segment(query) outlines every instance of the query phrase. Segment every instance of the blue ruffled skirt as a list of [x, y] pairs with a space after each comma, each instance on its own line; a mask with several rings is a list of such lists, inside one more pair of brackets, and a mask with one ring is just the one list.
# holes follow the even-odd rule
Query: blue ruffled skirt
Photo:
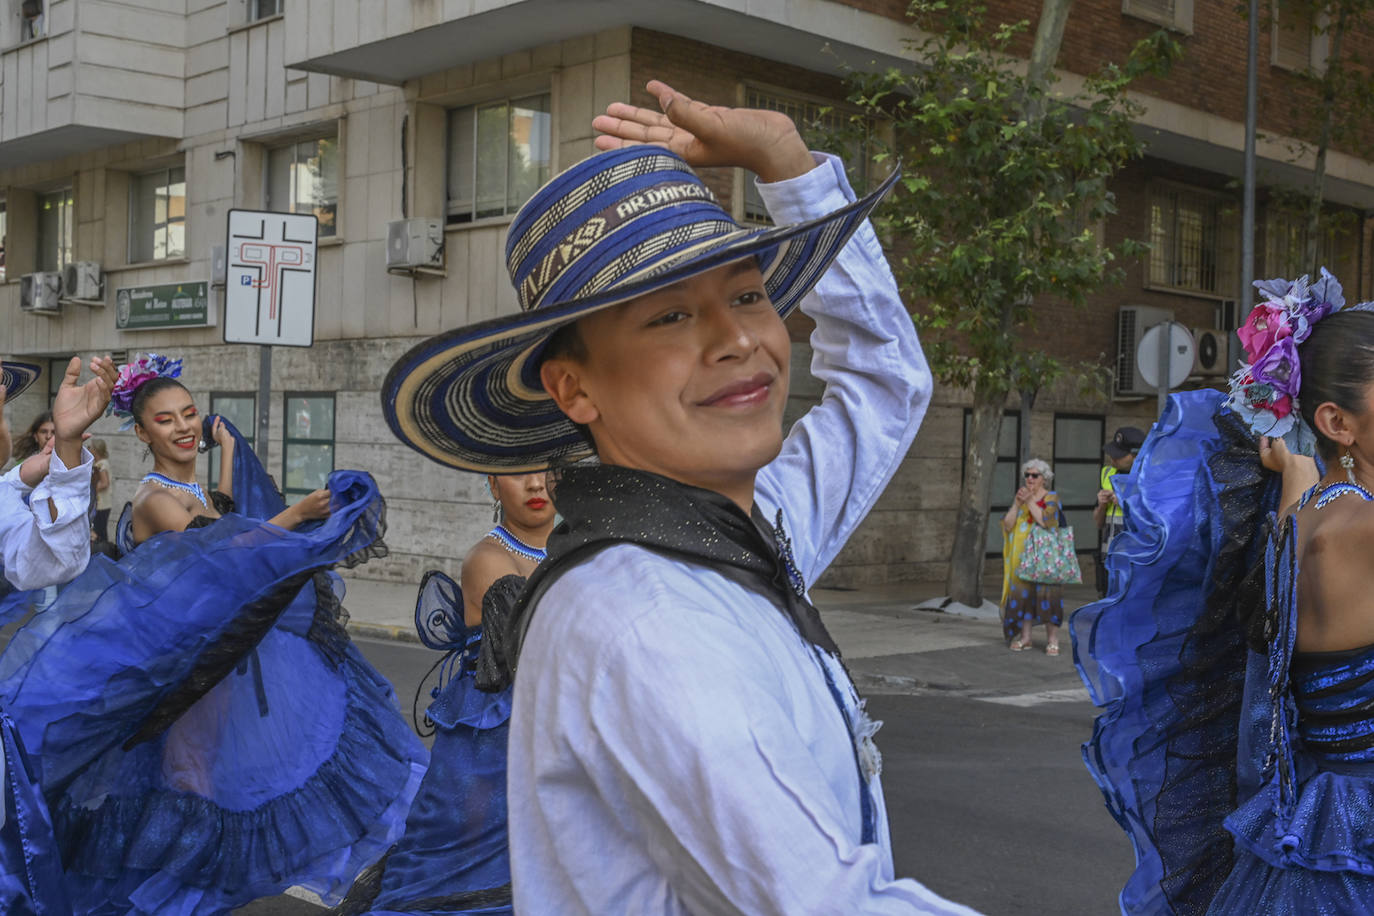
[[17, 634], [0, 661], [0, 699], [11, 712], [39, 768], [77, 913], [194, 916], [217, 913], [299, 884], [335, 901], [362, 868], [395, 842], [429, 756], [405, 724], [390, 686], [351, 646], [337, 616], [343, 583], [327, 568], [365, 558], [381, 534], [384, 506], [369, 475], [338, 471], [330, 477], [333, 514], [321, 524], [288, 531], [232, 513], [205, 528], [155, 536], [117, 564], [99, 556], [47, 609]]
[[71, 908], [65, 889], [61, 864], [48, 811], [31, 762], [9, 716], [0, 712], [0, 771], [3, 775], [3, 806], [0, 810], [0, 911], [8, 916], [71, 916]]
[[429, 769], [407, 819], [404, 834], [387, 858], [380, 891], [369, 912], [373, 916], [412, 913], [419, 902], [448, 899], [450, 905], [427, 904], [424, 912], [445, 915], [512, 914], [511, 904], [494, 902], [492, 898], [509, 900], [510, 873], [507, 836], [506, 753], [512, 690], [490, 693], [478, 690], [470, 669], [452, 679], [427, 712], [437, 729]]

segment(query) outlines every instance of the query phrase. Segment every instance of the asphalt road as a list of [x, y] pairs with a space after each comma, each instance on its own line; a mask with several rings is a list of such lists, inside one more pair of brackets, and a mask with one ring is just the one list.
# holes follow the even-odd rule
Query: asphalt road
[[[1011, 699], [983, 693], [978, 699], [947, 690], [914, 694], [870, 694], [870, 712], [885, 723], [877, 739], [884, 756], [883, 782], [890, 817], [896, 874], [915, 877], [938, 892], [992, 916], [1054, 913], [1062, 916], [1119, 913], [1115, 898], [1133, 866], [1128, 840], [1108, 814], [1081, 761], [1079, 747], [1090, 731], [1094, 708], [1086, 701], [1053, 696], [1040, 700], [1019, 694]], [[433, 653], [409, 644], [358, 640], [361, 650], [396, 687], [408, 715], [415, 685], [435, 659]], [[283, 896], [260, 901], [236, 911], [241, 916], [319, 916], [321, 908], [302, 900]], [[1067, 657], [1054, 662], [1041, 658], [1028, 662], [1064, 665], [1063, 675], [1069, 675]]]

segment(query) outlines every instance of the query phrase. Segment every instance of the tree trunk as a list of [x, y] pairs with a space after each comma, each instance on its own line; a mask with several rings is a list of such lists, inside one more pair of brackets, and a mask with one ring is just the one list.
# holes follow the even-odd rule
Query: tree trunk
[[1073, 0], [1043, 0], [1042, 10], [1030, 56], [1027, 75], [1029, 84], [1040, 92], [1033, 94], [1027, 109], [1028, 120], [1037, 121], [1044, 115], [1044, 93], [1047, 89], [1048, 77], [1057, 60], [1068, 16]]
[[1305, 250], [1303, 264], [1305, 269], [1315, 277], [1321, 265], [1317, 263], [1320, 249], [1321, 219], [1327, 158], [1336, 112], [1336, 89], [1340, 79], [1341, 60], [1340, 53], [1347, 20], [1347, 9], [1343, 3], [1335, 23], [1330, 30], [1327, 70], [1323, 76], [1321, 90], [1322, 119], [1315, 157], [1311, 190], [1308, 203]]
[[1004, 403], [1003, 395], [993, 396], [975, 386], [960, 502], [955, 524], [954, 539], [946, 590], [951, 600], [975, 608], [982, 603], [982, 580], [987, 538], [988, 514], [990, 509], [994, 471], [997, 459], [997, 448]]

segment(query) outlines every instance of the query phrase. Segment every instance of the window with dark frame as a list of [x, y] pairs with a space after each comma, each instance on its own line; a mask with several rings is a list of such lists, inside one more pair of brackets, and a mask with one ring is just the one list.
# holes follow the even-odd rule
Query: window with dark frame
[[292, 142], [267, 150], [266, 210], [315, 215], [318, 220], [318, 237], [323, 238], [335, 237], [338, 232], [339, 174], [339, 146], [336, 134]]
[[551, 94], [546, 92], [451, 109], [447, 115], [447, 161], [446, 222], [451, 225], [513, 214], [549, 179], [552, 163]]
[[19, 9], [21, 22], [20, 37], [20, 42], [32, 40], [43, 37], [46, 33], [47, 0], [21, 0]]
[[250, 20], [254, 21], [278, 15], [284, 12], [285, 0], [250, 0]]
[[[256, 411], [256, 392], [212, 392], [210, 398], [210, 413], [224, 417], [237, 429], [251, 447], [255, 448], [257, 424]], [[216, 448], [209, 451], [209, 483], [212, 488], [218, 486], [220, 467], [220, 449]]]
[[286, 392], [283, 397], [283, 431], [282, 490], [287, 502], [291, 504], [313, 491], [325, 487], [329, 475], [334, 469], [335, 437], [335, 396], [333, 392]]
[[1203, 190], [1161, 182], [1152, 185], [1149, 194], [1149, 227], [1148, 286], [1228, 296], [1237, 288], [1239, 281], [1236, 270], [1239, 231], [1234, 204], [1225, 196]]
[[66, 356], [48, 359], [48, 403], [51, 404], [57, 393], [64, 379], [71, 357]]
[[[993, 472], [992, 498], [987, 535], [986, 557], [1001, 557], [1003, 544], [1001, 520], [1012, 504], [1019, 483], [1018, 476], [1019, 468], [1020, 414], [1015, 410], [1009, 410], [1004, 413], [999, 431], [997, 457]], [[964, 408], [961, 460], [961, 480], [966, 467], [972, 410]]]
[[74, 222], [74, 190], [69, 188], [37, 195], [37, 269], [41, 271], [60, 271], [73, 260]]
[[129, 259], [132, 263], [185, 257], [186, 190], [184, 166], [160, 169], [130, 177], [129, 230]]
[[1105, 432], [1105, 418], [1097, 415], [1055, 413], [1054, 418], [1054, 439], [1052, 467], [1055, 474], [1053, 489], [1060, 495], [1061, 504], [1069, 523], [1074, 529], [1075, 548], [1078, 553], [1090, 553], [1098, 547], [1098, 532], [1092, 517], [1099, 488], [1103, 457], [1102, 450]]

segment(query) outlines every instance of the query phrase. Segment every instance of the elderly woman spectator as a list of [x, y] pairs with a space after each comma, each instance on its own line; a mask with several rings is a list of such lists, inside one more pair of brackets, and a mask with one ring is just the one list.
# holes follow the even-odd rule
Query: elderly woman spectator
[[1032, 649], [1032, 628], [1038, 624], [1045, 624], [1047, 638], [1046, 655], [1059, 655], [1058, 631], [1063, 621], [1063, 586], [1025, 581], [1017, 577], [1016, 573], [1033, 527], [1057, 528], [1064, 522], [1059, 496], [1050, 488], [1054, 475], [1049, 465], [1040, 459], [1031, 459], [1022, 466], [1023, 485], [1017, 490], [1014, 501], [1002, 520], [1004, 569], [1001, 612], [1005, 637], [1012, 652]]

